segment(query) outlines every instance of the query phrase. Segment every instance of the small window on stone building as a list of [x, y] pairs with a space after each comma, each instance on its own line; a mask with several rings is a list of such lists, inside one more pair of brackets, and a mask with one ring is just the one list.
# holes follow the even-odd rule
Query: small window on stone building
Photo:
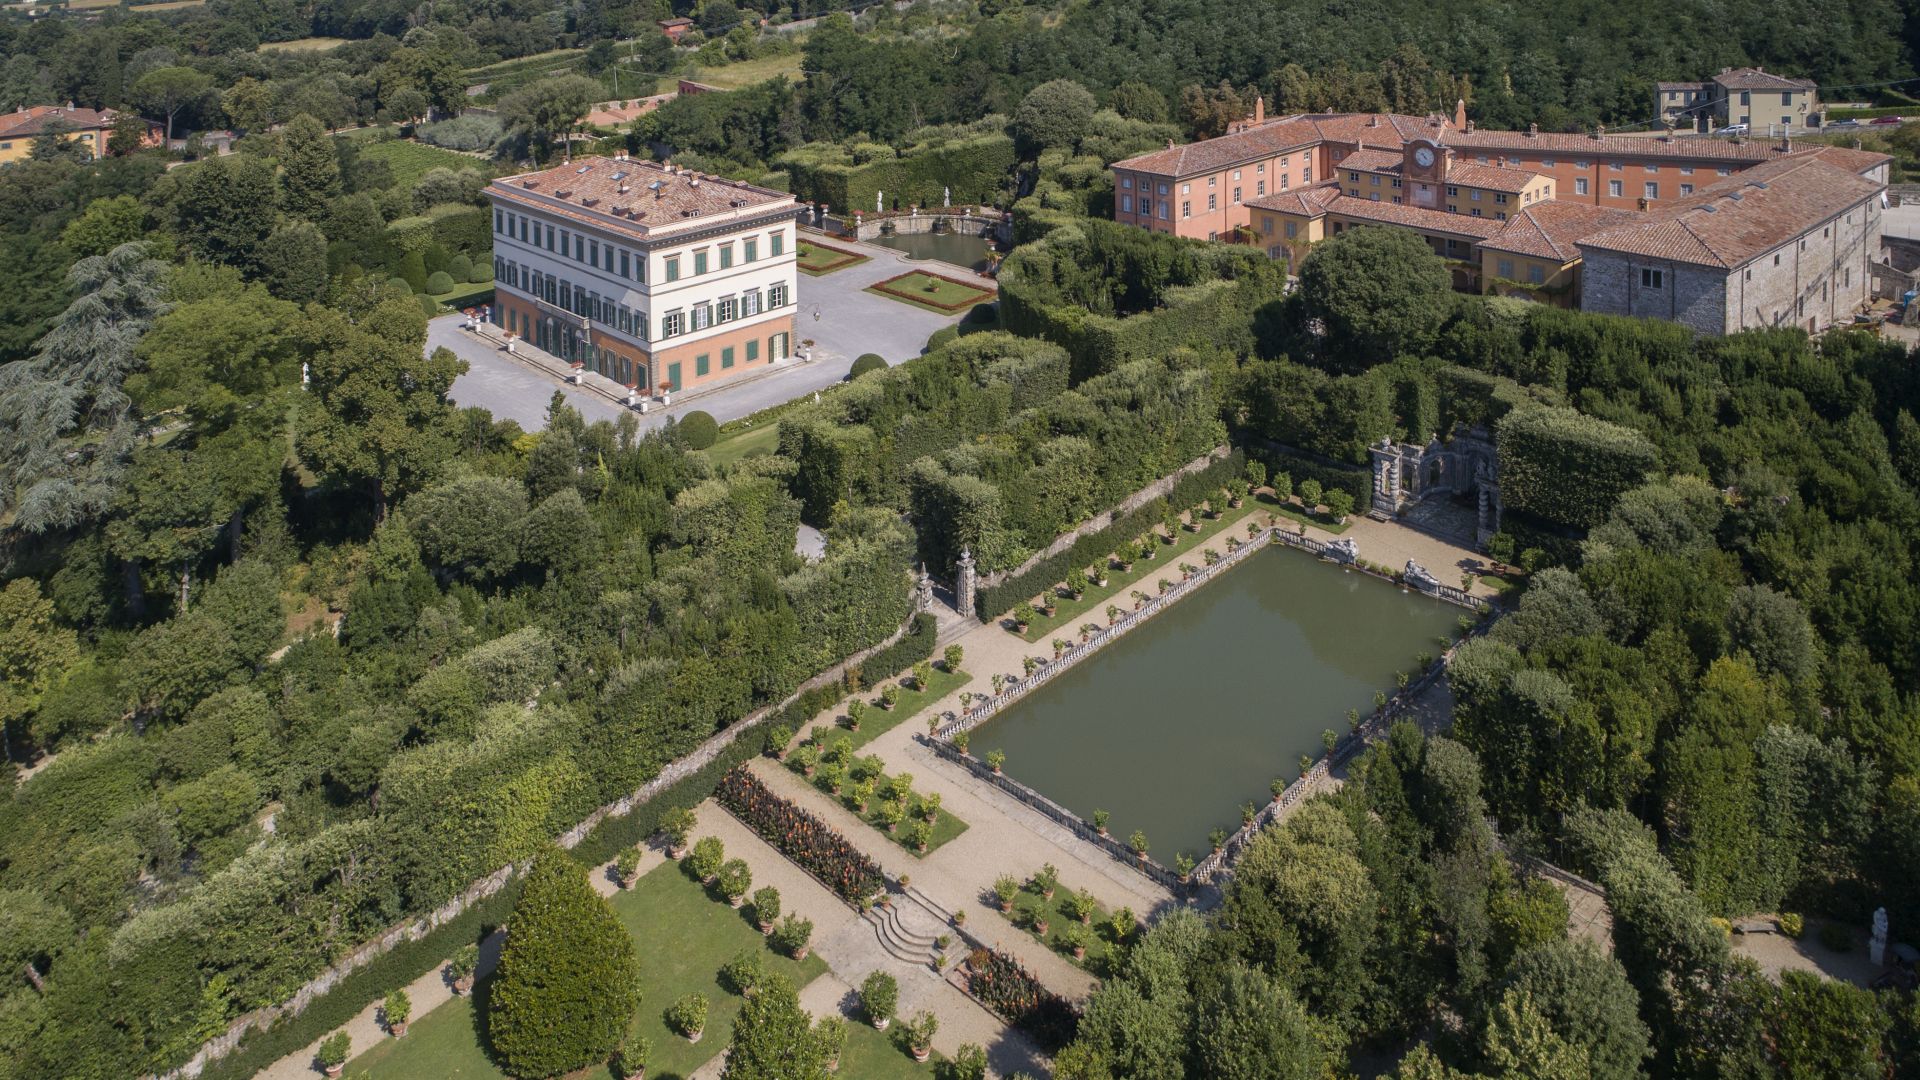
[[1664, 271], [1648, 268], [1642, 268], [1640, 272], [1641, 288], [1657, 290], [1664, 288]]

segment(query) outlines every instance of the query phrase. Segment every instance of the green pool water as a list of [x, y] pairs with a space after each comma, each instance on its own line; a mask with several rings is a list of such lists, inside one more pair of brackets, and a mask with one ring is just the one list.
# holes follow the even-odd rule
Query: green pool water
[[1043, 686], [971, 733], [971, 753], [1005, 750], [1007, 774], [1086, 818], [1097, 808], [1110, 811], [1109, 831], [1120, 838], [1144, 829], [1155, 857], [1169, 865], [1179, 850], [1201, 856], [1213, 827], [1236, 828], [1244, 800], [1266, 801], [1274, 777], [1295, 778], [1301, 753], [1320, 754], [1323, 730], [1345, 731], [1347, 709], [1371, 710], [1374, 692], [1394, 689], [1396, 672], [1414, 670], [1419, 653], [1440, 653], [1438, 638], [1452, 634], [1463, 610], [1289, 549], [1265, 549]]
[[952, 233], [924, 233], [909, 235], [880, 236], [866, 242], [902, 251], [909, 259], [922, 260], [930, 259], [969, 269], [979, 269], [985, 262], [990, 249], [986, 238]]

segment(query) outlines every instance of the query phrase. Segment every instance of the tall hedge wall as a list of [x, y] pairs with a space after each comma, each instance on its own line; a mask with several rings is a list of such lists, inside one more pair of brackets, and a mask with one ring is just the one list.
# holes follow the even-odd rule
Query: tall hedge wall
[[1244, 475], [1246, 456], [1237, 448], [1230, 455], [1180, 479], [1164, 499], [1151, 501], [1100, 529], [1080, 537], [1066, 550], [1041, 561], [1023, 573], [1014, 575], [995, 585], [976, 589], [976, 613], [982, 622], [991, 622], [1022, 601], [1063, 580], [1070, 568], [1092, 566], [1116, 550], [1121, 542], [1139, 535], [1162, 521], [1168, 508], [1178, 511], [1198, 504], [1229, 481]]
[[1253, 313], [1284, 294], [1284, 269], [1257, 250], [1184, 240], [1095, 218], [1054, 226], [1043, 238], [1019, 247], [1001, 266], [999, 278], [1002, 321], [1012, 332], [1057, 342], [1072, 356], [1074, 381], [1080, 382], [1136, 359], [1163, 356], [1176, 348], [1209, 345], [1242, 355], [1254, 352]]
[[833, 212], [874, 211], [877, 193], [884, 198], [884, 209], [903, 209], [910, 204], [939, 206], [948, 187], [952, 203], [990, 205], [996, 202], [1017, 161], [1013, 140], [1002, 132], [965, 129], [951, 134], [943, 129], [896, 153], [891, 147], [863, 144], [851, 147], [833, 143], [809, 143], [779, 156], [775, 162], [787, 175], [788, 188], [802, 201], [826, 203]]
[[1654, 446], [1640, 433], [1569, 409], [1541, 407], [1511, 411], [1499, 422], [1497, 443], [1503, 504], [1510, 510], [1530, 514], [1552, 523], [1587, 529], [1603, 521], [1621, 494], [1643, 483], [1658, 461]]

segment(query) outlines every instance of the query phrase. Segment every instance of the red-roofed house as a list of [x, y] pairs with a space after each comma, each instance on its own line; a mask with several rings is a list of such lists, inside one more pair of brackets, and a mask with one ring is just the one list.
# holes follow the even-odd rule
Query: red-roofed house
[[[1656, 298], [1631, 296], [1611, 283], [1587, 296], [1582, 265], [1602, 248], [1584, 244], [1591, 235], [1642, 236], [1713, 202], [1708, 193], [1739, 189], [1741, 178], [1791, 178], [1796, 198], [1768, 197], [1750, 203], [1769, 206], [1768, 233], [1833, 241], [1833, 203], [1844, 203], [1863, 232], [1829, 251], [1829, 265], [1794, 280], [1795, 302], [1727, 300], [1713, 318], [1669, 298], [1666, 315], [1707, 331], [1783, 322], [1821, 326], [1843, 321], [1869, 297], [1868, 260], [1879, 255], [1879, 195], [1884, 191], [1890, 159], [1882, 154], [1779, 140], [1682, 139], [1476, 130], [1457, 107], [1454, 118], [1366, 114], [1306, 115], [1267, 120], [1258, 103], [1253, 115], [1219, 138], [1144, 154], [1114, 164], [1116, 220], [1193, 239], [1228, 239], [1244, 229], [1272, 255], [1297, 265], [1314, 242], [1363, 224], [1413, 229], [1450, 263], [1456, 287], [1597, 310], [1655, 314]], [[1659, 252], [1681, 263], [1693, 256], [1670, 245]], [[1675, 270], [1662, 267], [1647, 283], [1673, 281]]]
[[[95, 159], [105, 156], [109, 136], [120, 115], [111, 110], [97, 110], [68, 106], [36, 106], [0, 115], [0, 164], [22, 160], [29, 155], [33, 139], [52, 126], [65, 126], [68, 141], [76, 141], [87, 147]], [[150, 144], [158, 142], [150, 133]]]

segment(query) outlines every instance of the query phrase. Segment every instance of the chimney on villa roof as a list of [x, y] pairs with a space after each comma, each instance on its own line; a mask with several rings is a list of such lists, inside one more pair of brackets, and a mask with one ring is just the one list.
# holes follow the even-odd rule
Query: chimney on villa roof
[[1472, 133], [1475, 128], [1474, 121], [1468, 120], [1465, 124], [1463, 130], [1468, 133]]
[[1537, 123], [1530, 123], [1526, 133], [1528, 138], [1536, 138], [1539, 132]]
[[1591, 137], [1597, 140], [1603, 138], [1605, 135], [1605, 129], [1604, 125], [1597, 125]]
[[1264, 95], [1257, 95], [1253, 113], [1252, 121], [1256, 125], [1264, 123], [1265, 118], [1264, 99]]
[[1166, 149], [1170, 150], [1174, 148], [1174, 141], [1170, 137], [1166, 142]]
[[1366, 126], [1369, 127], [1374, 127], [1378, 126], [1380, 122], [1380, 118], [1378, 114], [1370, 114]]
[[1468, 122], [1466, 116], [1464, 98], [1456, 99], [1456, 104], [1453, 116], [1453, 123], [1455, 127], [1462, 128], [1466, 127]]

